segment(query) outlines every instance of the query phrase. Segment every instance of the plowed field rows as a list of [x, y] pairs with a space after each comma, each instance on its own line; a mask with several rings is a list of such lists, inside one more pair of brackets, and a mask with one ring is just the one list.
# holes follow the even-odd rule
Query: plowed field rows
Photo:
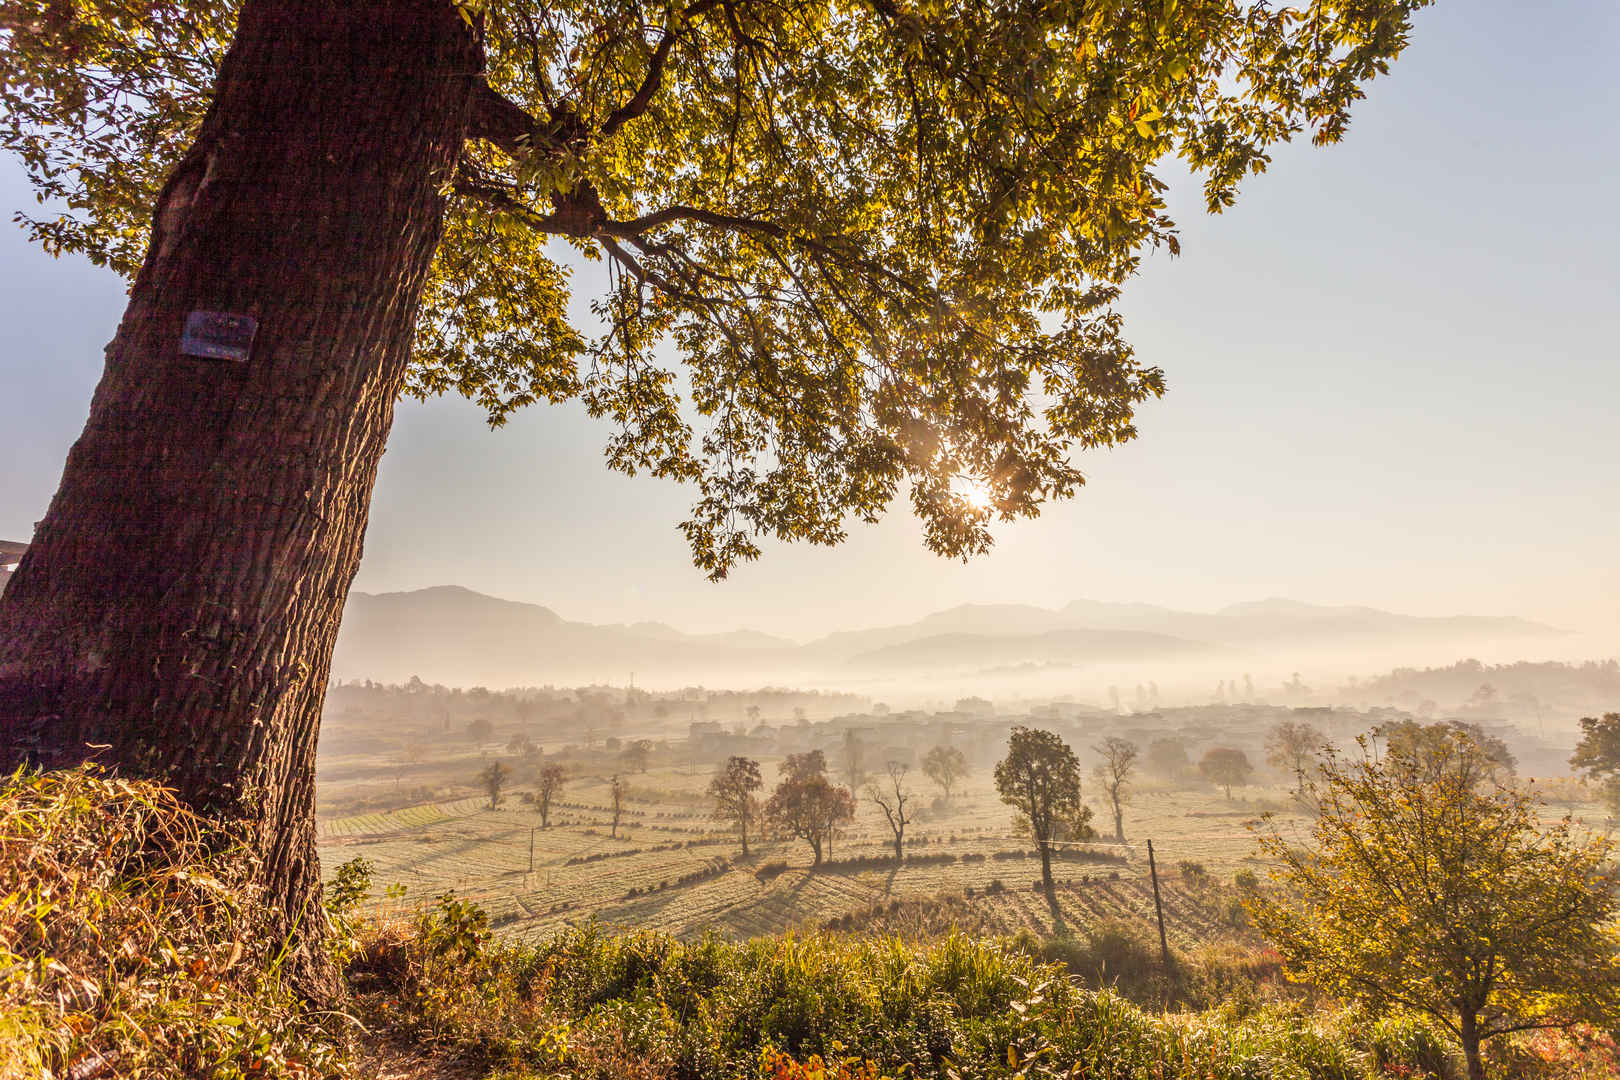
[[[1051, 918], [1043, 896], [1030, 888], [1041, 872], [1027, 841], [1012, 837], [1008, 809], [985, 787], [964, 792], [945, 808], [922, 811], [907, 833], [909, 856], [952, 855], [950, 862], [861, 869], [835, 866], [810, 874], [808, 848], [801, 842], [752, 842], [753, 858], [741, 861], [731, 836], [695, 807], [710, 774], [703, 771], [657, 770], [635, 778], [618, 839], [608, 837], [610, 812], [605, 781], [595, 778], [572, 781], [549, 829], [539, 829], [537, 812], [511, 792], [500, 810], [489, 810], [487, 798], [469, 798], [327, 820], [319, 824], [323, 864], [329, 870], [359, 855], [374, 862], [377, 903], [390, 883], [407, 886], [405, 903], [414, 907], [450, 890], [483, 904], [502, 933], [525, 937], [542, 935], [565, 922], [592, 918], [694, 937], [710, 931], [736, 938], [817, 925], [897, 899], [967, 892], [974, 916], [994, 931], [1050, 933]], [[1253, 839], [1245, 824], [1263, 804], [1228, 803], [1216, 795], [1142, 792], [1125, 819], [1129, 834], [1156, 840], [1169, 933], [1185, 947], [1220, 927], [1179, 884], [1176, 863], [1194, 859], [1225, 880], [1252, 857]], [[1127, 865], [1060, 860], [1053, 865], [1065, 921], [1077, 928], [1105, 918], [1152, 919], [1152, 893], [1146, 879], [1145, 848], [1100, 846], [1127, 856]], [[880, 815], [863, 800], [855, 823], [837, 838], [832, 859], [887, 857], [891, 840]], [[735, 869], [676, 887], [676, 879], [704, 871], [724, 856]], [[752, 869], [780, 859], [790, 868], [762, 882]], [[659, 851], [652, 848], [693, 839], [705, 842]], [[766, 778], [775, 778], [775, 763], [765, 763]]]

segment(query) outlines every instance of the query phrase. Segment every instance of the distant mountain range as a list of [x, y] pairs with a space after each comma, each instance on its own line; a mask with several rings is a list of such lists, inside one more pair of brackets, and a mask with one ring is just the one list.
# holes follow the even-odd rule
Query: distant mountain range
[[502, 600], [453, 585], [402, 593], [350, 595], [334, 660], [336, 676], [396, 682], [415, 676], [449, 685], [504, 686], [601, 682], [620, 684], [633, 672], [657, 682], [711, 683], [717, 680], [860, 679], [877, 673], [924, 677], [1030, 665], [1051, 667], [1166, 662], [1288, 650], [1447, 646], [1487, 640], [1545, 638], [1562, 633], [1551, 627], [1512, 617], [1417, 617], [1360, 607], [1327, 607], [1274, 599], [1238, 604], [1208, 615], [1146, 605], [1075, 601], [1060, 609], [1008, 604], [963, 604], [903, 625], [838, 632], [803, 644], [751, 630], [689, 635], [661, 622], [601, 625], [570, 621], [539, 605]]

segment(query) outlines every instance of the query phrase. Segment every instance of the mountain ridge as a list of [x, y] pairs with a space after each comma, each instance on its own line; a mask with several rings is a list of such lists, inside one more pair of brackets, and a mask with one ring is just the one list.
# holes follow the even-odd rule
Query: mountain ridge
[[1363, 607], [1317, 605], [1279, 598], [1242, 602], [1213, 613], [1188, 612], [1149, 604], [1074, 600], [1059, 608], [1003, 603], [959, 604], [904, 623], [835, 632], [801, 642], [747, 628], [711, 633], [688, 633], [660, 620], [602, 625], [572, 620], [541, 604], [497, 598], [456, 584], [385, 593], [351, 592], [332, 667], [336, 675], [403, 681], [412, 675], [466, 685], [535, 685], [546, 682], [619, 681], [631, 672], [696, 679], [767, 672], [774, 677], [803, 678], [885, 670], [939, 672], [974, 665], [1125, 663], [1167, 660], [1303, 643], [1324, 647], [1446, 642], [1487, 636], [1550, 637], [1563, 631], [1513, 616], [1409, 616]]

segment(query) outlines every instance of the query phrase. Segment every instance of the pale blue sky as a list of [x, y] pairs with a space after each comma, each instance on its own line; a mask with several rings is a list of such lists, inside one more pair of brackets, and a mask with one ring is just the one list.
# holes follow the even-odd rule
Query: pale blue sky
[[[1140, 600], [1203, 610], [1264, 595], [1423, 613], [1514, 613], [1605, 636], [1608, 654], [1620, 651], [1620, 217], [1615, 201], [1620, 173], [1620, 6], [1609, 0], [1529, 4], [1492, 0], [1447, 0], [1420, 14], [1412, 48], [1362, 105], [1346, 144], [1324, 150], [1293, 146], [1219, 219], [1178, 191], [1185, 256], [1153, 258], [1127, 292], [1128, 333], [1142, 356], [1166, 369], [1171, 393], [1143, 411], [1137, 443], [1081, 459], [1091, 486], [1038, 521], [1001, 530], [997, 552], [966, 567], [928, 555], [904, 507], [837, 550], [776, 547], [717, 586], [693, 570], [678, 531], [689, 492], [607, 472], [599, 458], [606, 433], [575, 408], [536, 408], [495, 433], [463, 402], [403, 403], [379, 482], [359, 589], [382, 591], [454, 582], [597, 622], [658, 618], [692, 630], [751, 626], [800, 638], [838, 627], [902, 620], [963, 601]], [[50, 499], [67, 448], [77, 434], [122, 304], [121, 283], [78, 262], [50, 260], [0, 229], [0, 537], [23, 539]], [[0, 203], [13, 209], [27, 198], [16, 167], [0, 169]]]

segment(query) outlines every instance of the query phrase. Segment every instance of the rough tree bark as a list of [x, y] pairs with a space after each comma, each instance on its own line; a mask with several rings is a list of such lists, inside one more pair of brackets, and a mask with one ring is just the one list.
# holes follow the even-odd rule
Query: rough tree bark
[[[58, 492], [0, 606], [0, 764], [72, 765], [91, 758], [131, 776], [162, 778], [198, 809], [246, 827], [267, 900], [308, 946], [322, 929], [313, 821], [314, 765], [318, 721], [341, 611], [360, 557], [373, 484], [409, 355], [425, 277], [442, 232], [445, 190], [466, 135], [482, 58], [475, 32], [447, 0], [248, 0], [196, 142], [168, 182], [156, 207], [150, 249], [113, 342], [84, 432], [70, 453]], [[247, 363], [202, 360], [179, 354], [182, 328], [194, 309], [255, 316], [258, 330]], [[317, 950], [307, 949], [306, 970], [321, 971]]]

